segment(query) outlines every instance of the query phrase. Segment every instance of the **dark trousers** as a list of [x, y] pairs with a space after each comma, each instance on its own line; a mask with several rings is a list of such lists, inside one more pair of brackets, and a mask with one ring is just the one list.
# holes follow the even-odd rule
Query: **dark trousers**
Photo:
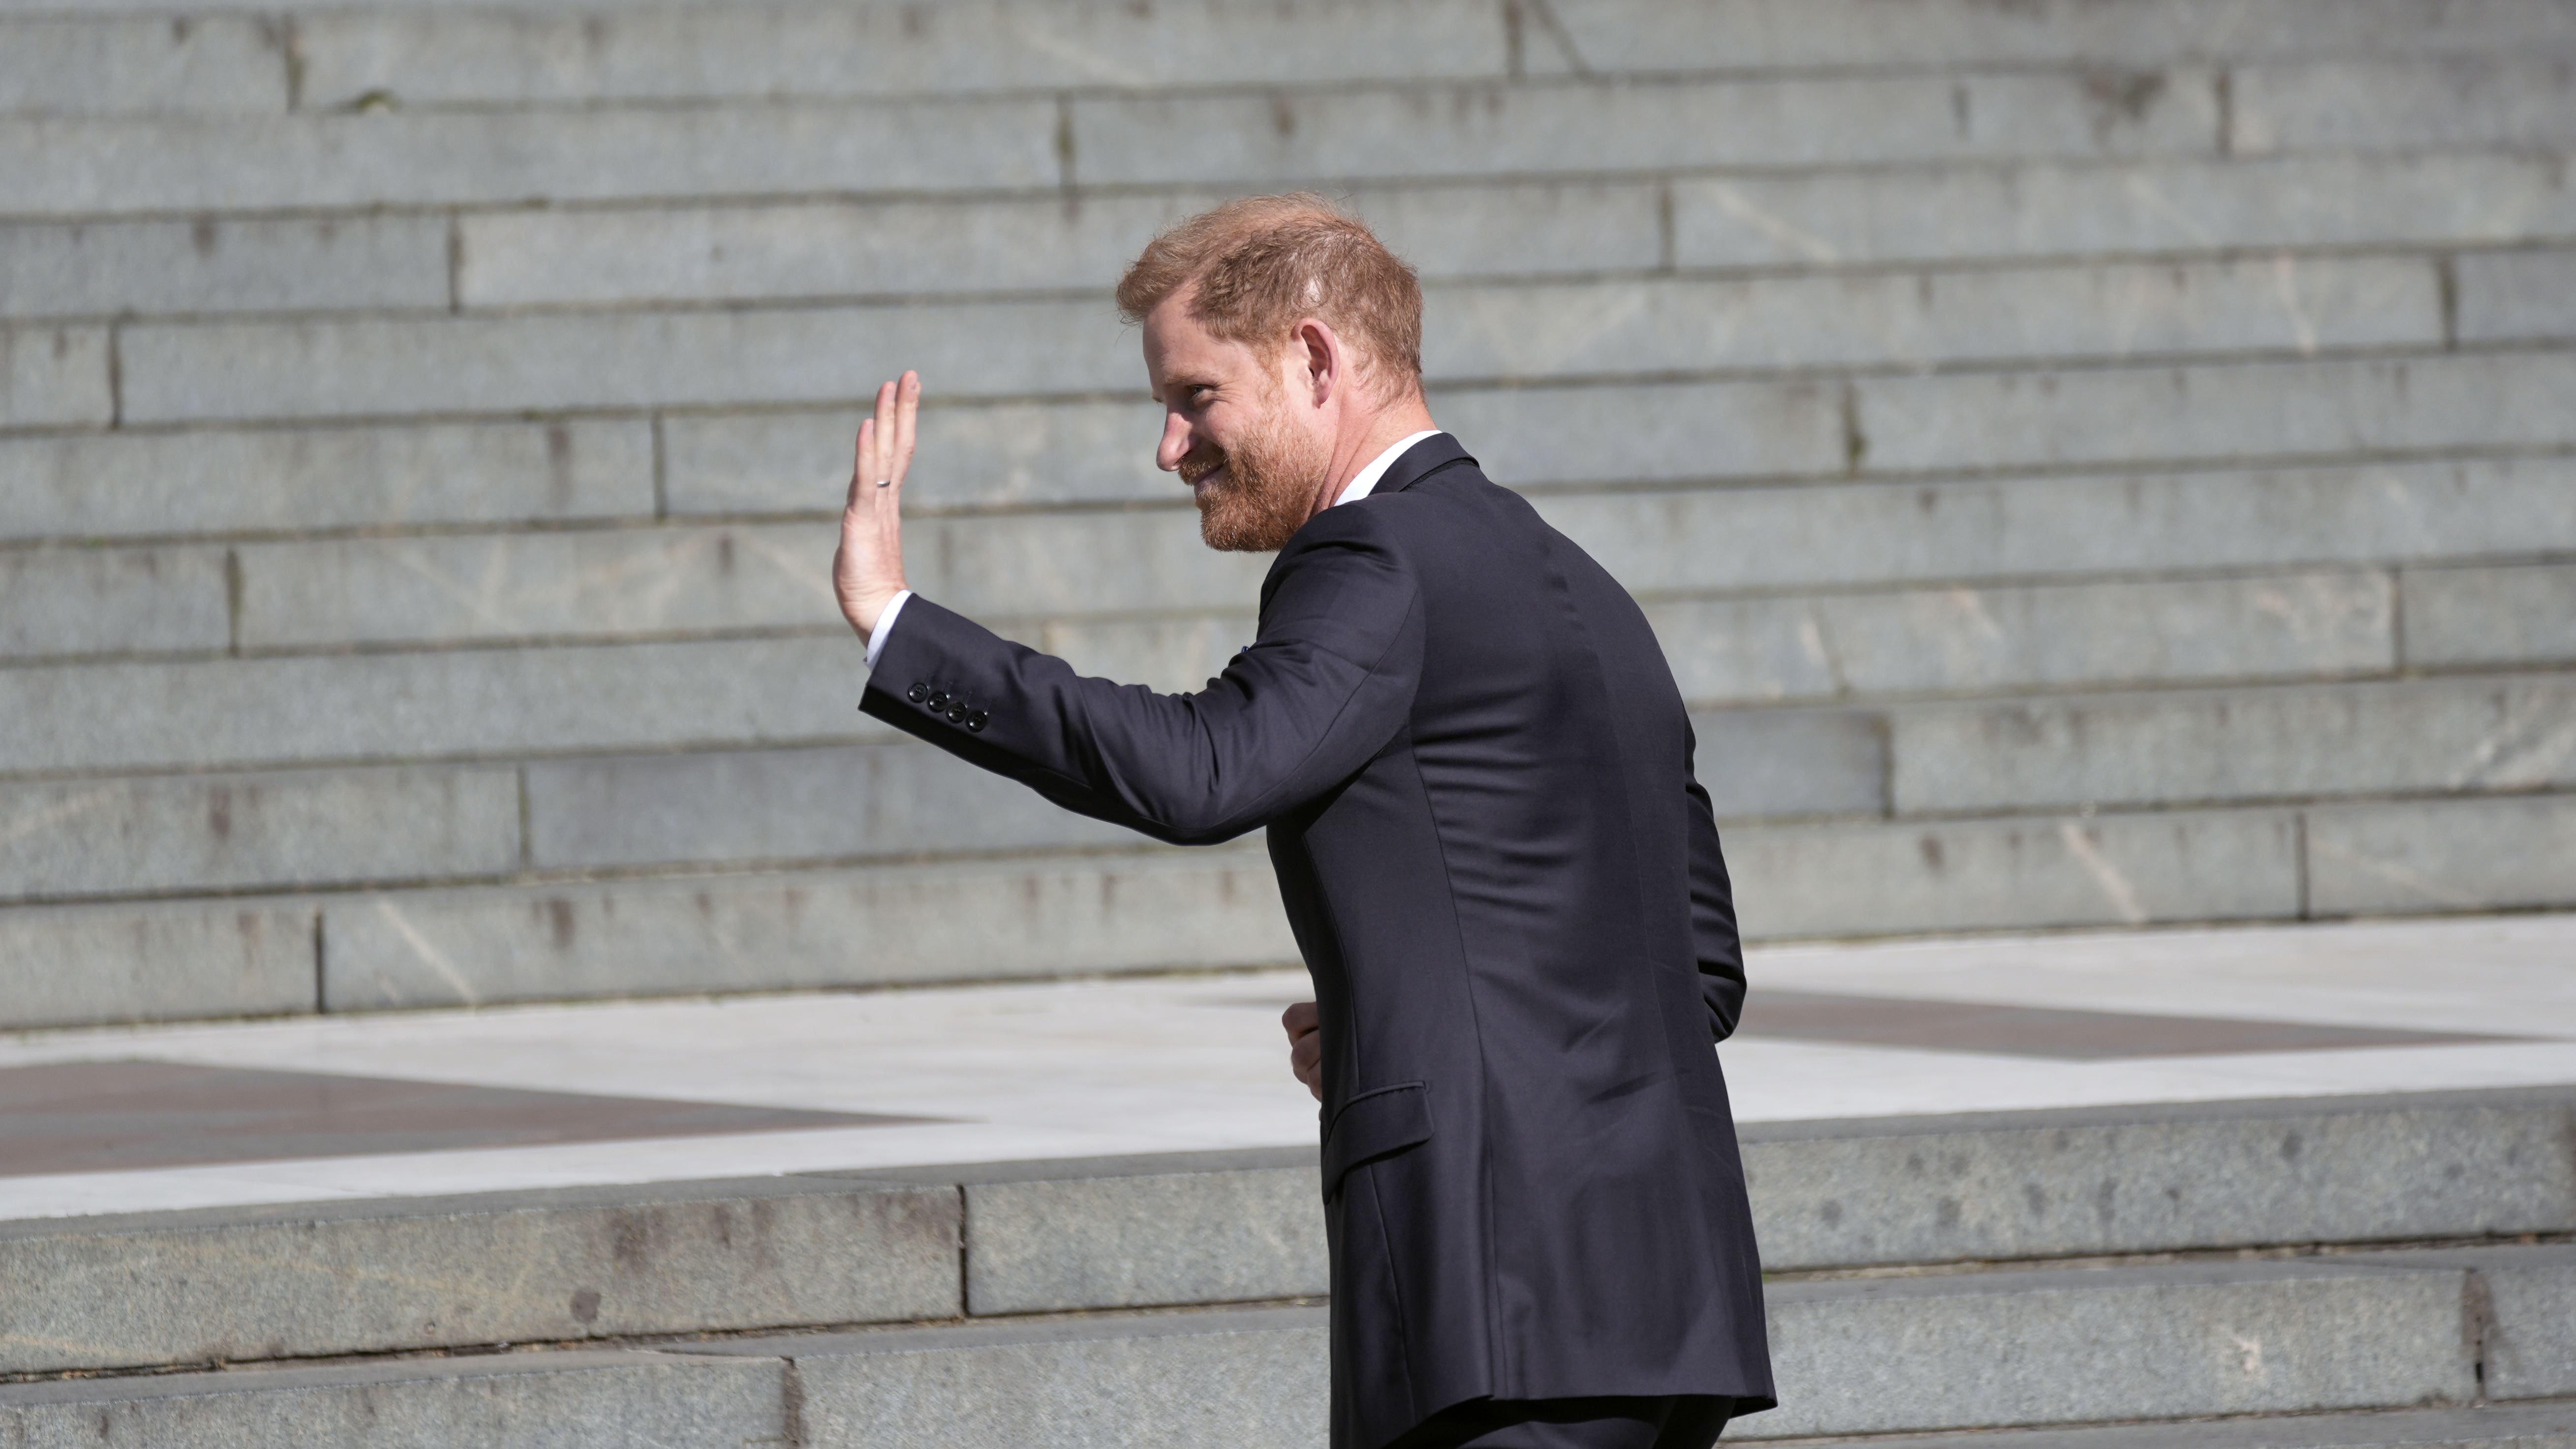
[[1390, 1449], [1710, 1449], [1732, 1415], [1735, 1400], [1727, 1396], [1662, 1396], [1470, 1401], [1444, 1410], [1399, 1439]]

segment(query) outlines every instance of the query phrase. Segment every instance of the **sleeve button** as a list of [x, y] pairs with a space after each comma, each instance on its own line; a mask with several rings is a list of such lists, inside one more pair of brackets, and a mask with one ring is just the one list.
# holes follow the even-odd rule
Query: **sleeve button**
[[911, 702], [918, 704], [924, 702], [929, 696], [930, 692], [925, 684], [916, 681], [906, 693], [906, 698]]
[[951, 724], [962, 724], [968, 718], [969, 712], [962, 704], [951, 704], [945, 712], [944, 716]]
[[949, 696], [943, 691], [933, 691], [928, 695], [927, 706], [934, 713], [943, 711], [949, 703]]
[[986, 711], [976, 710], [969, 713], [964, 722], [965, 728], [972, 732], [979, 732], [985, 727], [988, 717]]

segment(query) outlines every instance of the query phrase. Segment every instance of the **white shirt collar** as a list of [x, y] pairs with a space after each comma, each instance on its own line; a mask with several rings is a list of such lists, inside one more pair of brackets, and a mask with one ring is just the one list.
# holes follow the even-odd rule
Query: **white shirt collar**
[[1384, 474], [1398, 458], [1415, 445], [1440, 433], [1439, 428], [1417, 432], [1398, 440], [1358, 472], [1335, 499], [1335, 506], [1368, 496]]

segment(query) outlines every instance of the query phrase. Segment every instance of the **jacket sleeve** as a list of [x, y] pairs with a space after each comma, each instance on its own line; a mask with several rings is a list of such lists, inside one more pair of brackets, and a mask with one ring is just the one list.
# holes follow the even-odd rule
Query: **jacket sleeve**
[[1734, 1032], [1739, 1022], [1747, 988], [1731, 885], [1714, 820], [1712, 801], [1695, 776], [1695, 736], [1685, 723], [1685, 781], [1692, 935], [1702, 994], [1714, 1040], [1723, 1041]]
[[1026, 784], [1066, 808], [1178, 844], [1214, 844], [1265, 824], [1350, 778], [1391, 740], [1408, 719], [1423, 658], [1424, 625], [1416, 582], [1372, 509], [1334, 508], [1312, 520], [1283, 551], [1264, 585], [1259, 636], [1199, 693], [1168, 694], [1077, 675], [1067, 662], [1012, 643], [919, 595], [908, 601], [864, 692], [862, 710], [973, 763]]

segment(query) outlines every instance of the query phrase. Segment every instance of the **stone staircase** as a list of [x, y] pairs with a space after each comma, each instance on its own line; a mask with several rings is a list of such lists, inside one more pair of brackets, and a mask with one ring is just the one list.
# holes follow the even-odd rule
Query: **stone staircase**
[[880, 377], [917, 365], [929, 381], [913, 562], [926, 593], [1105, 674], [1189, 688], [1247, 638], [1260, 561], [1207, 554], [1181, 491], [1148, 466], [1154, 423], [1106, 288], [1155, 226], [1230, 193], [1313, 185], [1347, 198], [1425, 273], [1435, 413], [1647, 601], [1696, 716], [1750, 931], [1769, 937], [2498, 909], [2576, 903], [2576, 13], [2569, 0], [976, 0], [931, 4], [388, 3], [312, 10], [185, 0], [0, 0], [0, 1026], [1279, 963], [1294, 958], [1257, 851], [1173, 852], [1056, 812], [858, 717], [861, 665], [823, 574], [855, 409]]
[[[867, 1449], [1315, 1449], [1324, 1442], [1323, 1243], [1313, 1152], [1292, 1150], [857, 1173], [9, 1222], [0, 1234], [0, 1443], [222, 1449], [259, 1444], [407, 1446], [863, 1446]], [[2571, 1449], [2576, 1428], [2576, 1090], [2556, 1089], [1770, 1124], [1744, 1133], [1783, 1407], [1735, 1426], [1729, 1438], [1852, 1441], [1892, 1449], [1982, 1444], [1998, 1449], [2324, 1449], [2368, 1445]]]

